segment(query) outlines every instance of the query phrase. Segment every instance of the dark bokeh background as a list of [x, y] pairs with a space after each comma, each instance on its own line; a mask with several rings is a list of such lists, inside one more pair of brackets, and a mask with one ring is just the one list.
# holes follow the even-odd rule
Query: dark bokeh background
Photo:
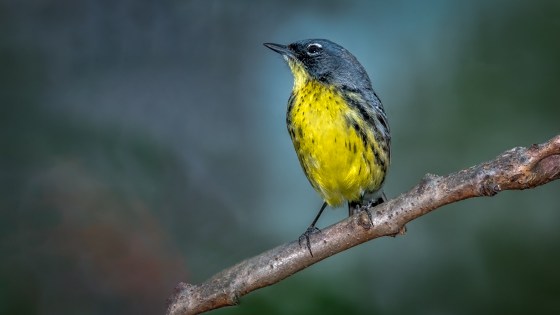
[[[445, 174], [487, 160], [514, 146], [543, 142], [560, 132], [560, 3], [556, 1], [355, 1], [83, 1], [4, 1], [0, 3], [0, 314], [161, 314], [174, 285], [179, 281], [200, 282], [228, 266], [284, 242], [296, 239], [309, 223], [321, 202], [302, 173], [285, 128], [285, 109], [293, 78], [281, 58], [262, 46], [263, 42], [287, 43], [301, 38], [320, 37], [330, 38], [351, 50], [368, 70], [385, 105], [393, 131], [393, 164], [385, 186], [388, 196], [395, 196], [415, 185], [425, 173]], [[493, 314], [560, 313], [560, 228], [560, 182], [543, 187], [450, 205], [409, 224], [407, 236], [376, 240], [332, 257], [278, 284], [242, 297], [240, 306], [218, 310], [216, 314]], [[323, 227], [342, 219], [347, 211], [328, 211], [319, 224]]]

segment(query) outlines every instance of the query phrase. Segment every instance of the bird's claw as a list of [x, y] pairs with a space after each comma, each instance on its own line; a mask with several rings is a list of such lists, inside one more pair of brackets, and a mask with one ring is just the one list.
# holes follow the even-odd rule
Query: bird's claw
[[303, 240], [305, 239], [306, 245], [312, 257], [313, 257], [313, 254], [311, 249], [310, 236], [312, 234], [321, 231], [317, 227], [312, 226], [308, 227], [306, 231], [299, 237], [298, 242], [301, 248]]

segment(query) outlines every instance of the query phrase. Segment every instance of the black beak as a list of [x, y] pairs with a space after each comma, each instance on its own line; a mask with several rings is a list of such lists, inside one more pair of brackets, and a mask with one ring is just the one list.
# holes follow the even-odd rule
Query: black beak
[[271, 43], [264, 43], [264, 46], [284, 56], [292, 57], [294, 56], [292, 51], [290, 50], [288, 46], [284, 45], [277, 44]]

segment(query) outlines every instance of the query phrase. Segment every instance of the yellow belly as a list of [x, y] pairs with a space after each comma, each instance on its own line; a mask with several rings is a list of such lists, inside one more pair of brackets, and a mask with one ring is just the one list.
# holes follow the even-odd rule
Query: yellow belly
[[[287, 120], [290, 133], [297, 154], [301, 164], [310, 182], [328, 204], [336, 207], [346, 200], [351, 201], [359, 201], [364, 193], [379, 190], [385, 175], [384, 167], [378, 164], [373, 150], [379, 150], [374, 136], [372, 127], [369, 127], [356, 110], [348, 106], [341, 95], [334, 88], [328, 87], [317, 81], [307, 81], [304, 85], [295, 87], [290, 102]], [[377, 158], [381, 155], [386, 158], [383, 152], [378, 151]], [[357, 127], [362, 130], [361, 135]]]

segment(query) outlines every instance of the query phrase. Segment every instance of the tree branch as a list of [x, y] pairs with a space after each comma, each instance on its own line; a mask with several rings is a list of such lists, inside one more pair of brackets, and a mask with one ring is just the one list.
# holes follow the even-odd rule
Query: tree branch
[[514, 148], [503, 153], [495, 159], [446, 176], [426, 175], [422, 181], [408, 192], [376, 207], [368, 209], [373, 215], [373, 225], [365, 212], [358, 213], [317, 233], [311, 234], [312, 257], [305, 246], [300, 246], [297, 241], [281, 245], [220, 272], [202, 284], [194, 285], [183, 283], [178, 284], [173, 295], [169, 300], [167, 315], [195, 314], [226, 306], [237, 304], [240, 297], [259, 288], [273, 284], [305, 268], [330, 256], [367, 241], [383, 236], [393, 236], [403, 232], [406, 223], [447, 204], [469, 198], [484, 196], [492, 196], [504, 190], [521, 190], [535, 187], [560, 178], [560, 135], [543, 144]]

